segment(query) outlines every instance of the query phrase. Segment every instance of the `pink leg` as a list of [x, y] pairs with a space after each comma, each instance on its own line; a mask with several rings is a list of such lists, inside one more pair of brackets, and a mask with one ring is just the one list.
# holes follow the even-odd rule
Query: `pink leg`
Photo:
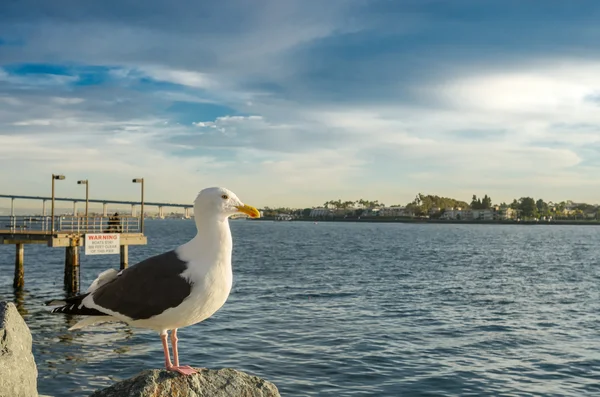
[[173, 351], [174, 366], [179, 366], [178, 348], [177, 341], [178, 343], [177, 333], [177, 329], [173, 329], [171, 333], [171, 343]]
[[[172, 364], [170, 357], [167, 339], [167, 332], [165, 332], [160, 334], [164, 352], [165, 358], [165, 366], [167, 370], [172, 371], [178, 372], [184, 375], [189, 375], [198, 372], [192, 368], [188, 366], [178, 366], [177, 343], [177, 337], [172, 335], [171, 339], [173, 346], [174, 353], [175, 365]], [[175, 342], [173, 345], [173, 341]]]
[[165, 366], [167, 370], [171, 368], [172, 364], [170, 358], [169, 350], [167, 340], [167, 332], [165, 332], [160, 334], [161, 339], [163, 347], [165, 359]]
[[171, 335], [171, 343], [173, 351], [174, 363], [175, 367], [177, 367], [181, 369], [184, 369], [194, 371], [190, 373], [193, 373], [198, 372], [189, 366], [180, 366], [179, 364], [178, 349], [178, 345], [177, 330], [176, 328], [172, 330]]

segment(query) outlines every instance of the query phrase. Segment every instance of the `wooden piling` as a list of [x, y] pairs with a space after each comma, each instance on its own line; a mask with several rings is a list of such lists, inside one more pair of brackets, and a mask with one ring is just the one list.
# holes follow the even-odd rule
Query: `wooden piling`
[[22, 289], [24, 286], [24, 243], [17, 243], [16, 245], [15, 266], [13, 287], [16, 289]]
[[80, 269], [79, 254], [79, 248], [77, 245], [73, 245], [66, 248], [65, 261], [64, 284], [65, 288], [68, 293], [79, 293], [79, 273]]
[[128, 245], [121, 245], [120, 248], [120, 269], [122, 270], [127, 268], [128, 266]]

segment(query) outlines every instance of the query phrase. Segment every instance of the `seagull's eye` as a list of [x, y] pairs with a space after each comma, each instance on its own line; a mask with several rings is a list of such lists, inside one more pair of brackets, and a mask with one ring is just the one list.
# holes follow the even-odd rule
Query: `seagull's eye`
[[226, 196], [225, 194], [221, 196], [223, 198], [221, 199], [227, 200], [229, 198], [227, 194]]

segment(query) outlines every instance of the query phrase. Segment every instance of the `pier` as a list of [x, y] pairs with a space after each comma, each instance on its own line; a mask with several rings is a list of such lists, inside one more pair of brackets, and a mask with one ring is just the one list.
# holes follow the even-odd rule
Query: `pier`
[[[0, 198], [10, 199], [10, 216], [0, 216], [0, 244], [11, 244], [15, 246], [15, 265], [13, 285], [14, 289], [23, 289], [25, 282], [25, 245], [30, 244], [44, 244], [51, 248], [65, 248], [64, 287], [68, 294], [79, 293], [80, 247], [83, 247], [83, 255], [99, 255], [114, 254], [119, 255], [120, 270], [128, 267], [128, 247], [132, 245], [147, 245], [147, 238], [144, 234], [144, 206], [158, 207], [159, 218], [164, 217], [163, 209], [167, 207], [183, 208], [185, 218], [191, 217], [192, 205], [186, 204], [151, 202], [144, 202], [143, 191], [143, 179], [134, 179], [133, 183], [142, 183], [141, 201], [130, 201], [103, 199], [90, 199], [86, 185], [86, 199], [59, 197], [54, 197], [54, 180], [61, 180], [65, 178], [58, 175], [52, 175], [52, 197], [0, 194]], [[15, 215], [15, 203], [19, 200], [32, 200], [41, 201], [42, 207], [39, 215]], [[55, 214], [55, 201], [73, 202], [73, 213], [60, 215]], [[108, 207], [110, 205], [131, 205], [131, 214], [108, 215]], [[102, 214], [89, 214], [89, 203], [101, 203], [103, 207]], [[77, 204], [81, 202], [85, 202], [85, 214], [78, 214]], [[51, 202], [51, 214], [47, 216], [47, 202]], [[87, 185], [89, 181], [78, 181], [78, 183]], [[138, 216], [136, 209], [137, 205], [141, 208]]]

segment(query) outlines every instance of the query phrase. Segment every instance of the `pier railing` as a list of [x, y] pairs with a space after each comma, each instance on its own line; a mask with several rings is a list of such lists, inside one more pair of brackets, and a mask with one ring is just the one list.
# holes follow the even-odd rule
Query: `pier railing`
[[[75, 233], [79, 234], [92, 233], [141, 233], [140, 222], [140, 218], [133, 216], [120, 216], [117, 218], [106, 216], [93, 216], [62, 215], [54, 217], [54, 233]], [[16, 234], [36, 233], [41, 234], [51, 234], [52, 230], [52, 216], [0, 216], [0, 231], [4, 231]]]

